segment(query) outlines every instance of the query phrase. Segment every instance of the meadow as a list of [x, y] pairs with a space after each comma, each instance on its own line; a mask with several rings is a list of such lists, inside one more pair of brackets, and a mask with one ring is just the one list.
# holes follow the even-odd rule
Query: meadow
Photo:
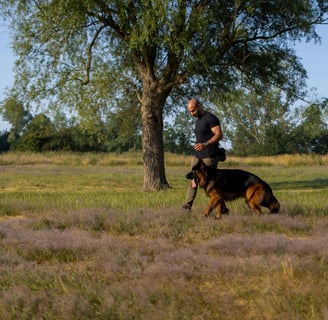
[[142, 155], [138, 153], [113, 154], [11, 153], [0, 154], [0, 319], [68, 319], [141, 319], [198, 319], [236, 319], [240, 320], [299, 319], [327, 320], [328, 314], [328, 156], [286, 155], [271, 157], [243, 158], [230, 157], [219, 166], [223, 168], [241, 168], [257, 174], [269, 183], [281, 204], [280, 213], [255, 216], [242, 199], [227, 204], [231, 212], [218, 221], [213, 218], [203, 218], [200, 213], [209, 200], [200, 188], [192, 213], [181, 210], [188, 182], [183, 176], [190, 170], [190, 157], [166, 154], [166, 173], [170, 188], [159, 192], [143, 193], [143, 176]]

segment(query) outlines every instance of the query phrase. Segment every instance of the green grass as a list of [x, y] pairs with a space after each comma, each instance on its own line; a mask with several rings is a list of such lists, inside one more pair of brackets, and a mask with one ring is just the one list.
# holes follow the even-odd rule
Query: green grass
[[103, 154], [21, 154], [9, 153], [0, 156], [0, 319], [214, 319], [328, 319], [328, 246], [328, 186], [327, 157], [288, 156], [260, 158], [230, 158], [220, 166], [241, 168], [253, 172], [269, 182], [282, 206], [281, 213], [256, 217], [246, 206], [242, 199], [227, 204], [232, 212], [217, 222], [213, 217], [204, 220], [200, 213], [209, 199], [199, 190], [193, 211], [187, 214], [180, 208], [186, 192], [187, 182], [184, 176], [189, 170], [190, 158], [168, 154], [166, 161], [167, 178], [172, 188], [164, 191], [148, 193], [142, 192], [143, 174], [140, 154], [107, 155]]

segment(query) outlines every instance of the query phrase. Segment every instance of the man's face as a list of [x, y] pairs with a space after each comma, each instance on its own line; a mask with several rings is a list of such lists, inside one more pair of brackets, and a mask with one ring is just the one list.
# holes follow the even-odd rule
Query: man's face
[[189, 103], [187, 107], [188, 112], [194, 117], [199, 117], [200, 113], [200, 107], [193, 101], [189, 102]]

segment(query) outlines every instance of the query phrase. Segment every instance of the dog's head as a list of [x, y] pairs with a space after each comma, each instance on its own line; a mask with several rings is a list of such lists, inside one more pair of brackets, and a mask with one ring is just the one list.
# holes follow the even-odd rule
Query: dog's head
[[270, 213], [278, 213], [280, 209], [280, 204], [276, 198], [272, 195], [270, 201], [269, 205]]
[[200, 187], [204, 187], [203, 186], [206, 180], [207, 173], [206, 166], [202, 159], [199, 159], [198, 163], [192, 167], [192, 171], [187, 174], [186, 177], [186, 178], [190, 180], [194, 179], [195, 183], [198, 184], [199, 182]]

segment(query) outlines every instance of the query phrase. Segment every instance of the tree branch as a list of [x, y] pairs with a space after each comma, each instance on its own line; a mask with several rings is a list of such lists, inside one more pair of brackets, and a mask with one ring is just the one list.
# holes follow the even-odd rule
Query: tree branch
[[92, 58], [92, 49], [98, 37], [101, 32], [106, 26], [104, 25], [102, 25], [96, 32], [89, 46], [88, 47], [87, 52], [88, 54], [86, 68], [86, 74], [85, 79], [82, 84], [85, 85], [89, 83], [90, 81], [90, 73]]

